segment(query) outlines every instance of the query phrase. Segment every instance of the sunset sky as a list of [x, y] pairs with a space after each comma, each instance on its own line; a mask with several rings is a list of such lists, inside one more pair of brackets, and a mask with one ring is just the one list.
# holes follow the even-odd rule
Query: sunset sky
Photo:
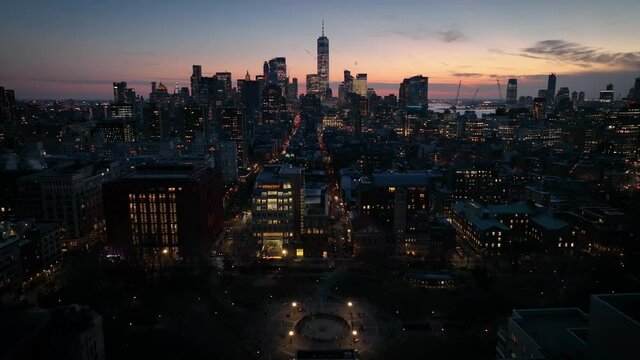
[[0, 2], [1, 51], [0, 56], [0, 86], [15, 89], [17, 98], [110, 98], [112, 81], [126, 81], [146, 98], [152, 81], [161, 81], [171, 88], [176, 82], [187, 87], [192, 64], [202, 64], [204, 72], [232, 71], [234, 81], [248, 70], [252, 76], [261, 72], [263, 61], [276, 56], [286, 56], [290, 75], [303, 83], [306, 74], [316, 72], [316, 41], [323, 16], [330, 41], [330, 80], [335, 84], [340, 83], [343, 69], [368, 73], [369, 83], [380, 94], [395, 92], [404, 77], [420, 74], [430, 77], [430, 98], [453, 97], [459, 80], [463, 83], [461, 97], [470, 97], [479, 86], [479, 98], [498, 98], [496, 77], [503, 83], [504, 92], [507, 77], [519, 77], [521, 95], [535, 95], [538, 88], [546, 87], [546, 75], [550, 72], [558, 73], [558, 85], [586, 91], [588, 97], [593, 97], [608, 83], [614, 83], [616, 92], [626, 95], [635, 77], [640, 77], [640, 1], [636, 0], [508, 0], [457, 0], [439, 1], [417, 0], [329, 0], [321, 1], [295, 0], [228, 1], [204, 0], [22, 0]]

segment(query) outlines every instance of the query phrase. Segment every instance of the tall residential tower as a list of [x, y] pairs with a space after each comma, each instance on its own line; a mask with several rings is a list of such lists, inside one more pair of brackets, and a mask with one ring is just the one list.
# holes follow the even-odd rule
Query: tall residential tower
[[517, 102], [518, 97], [517, 96], [517, 79], [508, 79], [507, 89], [506, 102], [507, 105], [515, 105]]
[[555, 97], [556, 81], [557, 79], [555, 73], [551, 73], [548, 78], [548, 85], [546, 95], [546, 106], [550, 108], [554, 106]]

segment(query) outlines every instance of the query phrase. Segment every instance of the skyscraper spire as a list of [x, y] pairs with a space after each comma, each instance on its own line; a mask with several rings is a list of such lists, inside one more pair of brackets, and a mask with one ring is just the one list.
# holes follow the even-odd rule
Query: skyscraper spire
[[324, 17], [322, 20], [322, 35], [324, 38]]

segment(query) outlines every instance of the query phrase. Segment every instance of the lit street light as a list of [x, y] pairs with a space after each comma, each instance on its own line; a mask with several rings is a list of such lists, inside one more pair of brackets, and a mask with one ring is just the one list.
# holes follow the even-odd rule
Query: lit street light
[[292, 307], [294, 310], [297, 306], [298, 305], [297, 302], [295, 302], [295, 301], [291, 303], [291, 308], [289, 308], [289, 316], [291, 316], [291, 311]]

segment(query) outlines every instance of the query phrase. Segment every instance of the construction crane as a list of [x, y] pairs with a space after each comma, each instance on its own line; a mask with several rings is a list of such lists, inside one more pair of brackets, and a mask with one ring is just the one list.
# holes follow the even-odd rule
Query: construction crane
[[460, 80], [457, 90], [457, 92], [454, 104], [452, 105], [451, 110], [456, 111], [457, 109], [458, 104], [459, 100], [459, 96], [461, 87], [461, 82]]
[[503, 99], [502, 95], [501, 86], [499, 79], [496, 79], [499, 93], [500, 103], [501, 104], [503, 103]]
[[474, 102], [475, 100], [480, 89], [481, 88], [477, 88], [474, 93], [472, 99]]

